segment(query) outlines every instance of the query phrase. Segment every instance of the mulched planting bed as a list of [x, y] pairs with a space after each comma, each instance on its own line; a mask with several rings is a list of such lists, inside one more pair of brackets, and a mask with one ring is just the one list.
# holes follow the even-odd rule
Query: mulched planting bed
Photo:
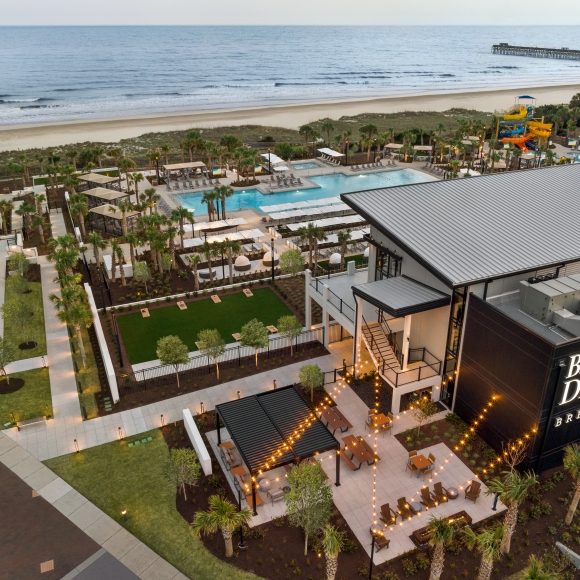
[[0, 394], [8, 394], [16, 392], [24, 386], [25, 382], [23, 379], [17, 378], [11, 378], [9, 383], [4, 379], [0, 380]]
[[[278, 280], [277, 279], [274, 285], [279, 294], [287, 303], [299, 316], [302, 321], [304, 321], [305, 313], [305, 276], [297, 276]], [[318, 303], [311, 299], [311, 310], [312, 324], [320, 324], [322, 321], [322, 309]]]
[[[41, 274], [40, 265], [36, 264], [30, 264], [28, 271], [25, 273], [24, 277], [30, 282], [36, 282], [41, 283]], [[5, 273], [7, 277], [9, 274], [9, 263], [7, 259], [6, 266], [6, 271]]]
[[[175, 374], [171, 373], [153, 381], [135, 383], [118, 375], [120, 399], [113, 407], [114, 412], [123, 411], [184, 394], [214, 386], [218, 384], [249, 376], [328, 354], [327, 350], [318, 342], [301, 345], [299, 349], [294, 351], [294, 356], [291, 356], [289, 347], [271, 351], [269, 359], [261, 355], [259, 361], [259, 367], [256, 367], [254, 357], [250, 356], [220, 364], [220, 380], [217, 379], [214, 365], [206, 366], [191, 370], [180, 372], [180, 389], [178, 389]], [[105, 398], [110, 396], [108, 390], [97, 394], [97, 400], [100, 415], [106, 415], [110, 413], [105, 410]], [[114, 356], [114, 345], [109, 342], [109, 347]]]
[[[227, 561], [238, 568], [255, 573], [260, 577], [268, 579], [312, 578], [318, 580], [326, 579], [324, 557], [317, 557], [320, 550], [320, 540], [314, 539], [309, 545], [308, 555], [304, 557], [304, 538], [301, 528], [291, 527], [284, 516], [269, 523], [246, 529], [244, 536], [247, 546], [245, 550], [238, 550], [239, 534], [233, 535], [234, 556]], [[191, 523], [196, 512], [208, 508], [207, 498], [217, 493], [223, 493], [228, 500], [237, 505], [237, 501], [211, 449], [214, 474], [206, 478], [202, 471], [197, 487], [187, 489], [187, 499], [180, 493], [176, 493], [176, 507], [186, 522]], [[350, 580], [356, 577], [358, 569], [368, 561], [368, 557], [360, 544], [337, 509], [333, 507], [331, 522], [345, 532], [349, 551], [340, 554], [336, 580]], [[161, 429], [169, 449], [186, 447], [192, 448], [181, 421], [172, 424]], [[222, 534], [218, 533], [201, 537], [205, 547], [217, 557], [226, 560]], [[215, 414], [212, 412], [195, 418], [206, 444], [210, 448], [204, 433], [215, 429]]]

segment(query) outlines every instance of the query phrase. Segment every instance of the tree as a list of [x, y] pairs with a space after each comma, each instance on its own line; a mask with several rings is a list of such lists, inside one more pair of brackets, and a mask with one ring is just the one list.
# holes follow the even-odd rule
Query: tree
[[580, 108], [580, 93], [576, 93], [572, 98], [569, 104], [569, 108], [572, 109], [576, 109]]
[[171, 150], [171, 148], [169, 144], [164, 143], [159, 146], [159, 150], [164, 154], [165, 158], [165, 164], [168, 165], [169, 163], [168, 159], [168, 155]]
[[112, 249], [111, 257], [112, 261], [111, 274], [111, 283], [116, 283], [116, 274], [117, 262], [118, 250], [120, 247], [118, 241], [115, 239], [111, 239], [111, 251]]
[[82, 194], [75, 194], [70, 197], [70, 201], [69, 206], [71, 215], [77, 218], [79, 222], [81, 233], [84, 240], [85, 236], [86, 236], [84, 219], [88, 214], [88, 199], [86, 195]]
[[189, 361], [188, 348], [178, 336], [169, 335], [161, 338], [158, 340], [156, 353], [162, 365], [172, 365], [175, 370], [178, 389], [180, 388], [179, 377], [179, 365], [185, 364]]
[[312, 127], [313, 126], [311, 126], [307, 124], [302, 126], [299, 129], [299, 134], [303, 136], [305, 139], [305, 143], [307, 150], [308, 148], [308, 142], [309, 138], [313, 132], [314, 131]]
[[327, 482], [325, 474], [320, 463], [316, 461], [312, 463], [303, 462], [293, 467], [288, 474], [288, 484], [291, 490], [285, 494], [286, 508], [286, 514], [291, 524], [303, 529], [305, 538], [304, 555], [307, 555], [309, 537], [329, 523], [333, 498], [331, 489]]
[[130, 252], [130, 260], [133, 268], [135, 264], [135, 248], [139, 242], [139, 238], [135, 232], [128, 232], [122, 239], [123, 243], [128, 243]]
[[208, 264], [210, 284], [213, 284], [213, 280], [214, 274], [212, 266], [212, 258], [217, 257], [217, 249], [215, 243], [210, 243], [206, 241], [202, 245], [198, 247], [201, 254], [205, 256]]
[[126, 286], [125, 263], [125, 258], [123, 250], [120, 244], [115, 247], [114, 251], [116, 255], [119, 266], [121, 280], [122, 286]]
[[[171, 219], [179, 223], [179, 227], [180, 243], [182, 250], [184, 246], [184, 230], [185, 220], [186, 220], [193, 224], [194, 220], [193, 212], [182, 206], [174, 209], [171, 214]], [[193, 235], [193, 229], [192, 232]]]
[[121, 219], [122, 231], [122, 235], [126, 236], [128, 232], [128, 227], [126, 214], [135, 208], [134, 204], [129, 201], [119, 201], [116, 206], [109, 206], [109, 212], [114, 214], [118, 211], [120, 211], [122, 215]]
[[499, 523], [492, 527], [484, 529], [477, 534], [469, 527], [465, 528], [463, 532], [465, 543], [470, 550], [476, 548], [481, 554], [481, 561], [477, 580], [489, 580], [493, 569], [493, 561], [501, 555], [500, 549], [503, 533], [503, 528]]
[[322, 544], [325, 555], [326, 563], [327, 580], [334, 580], [337, 571], [338, 561], [338, 556], [344, 544], [344, 534], [328, 523], [323, 529]]
[[308, 265], [309, 269], [312, 269], [312, 263], [314, 243], [314, 239], [317, 229], [313, 222], [309, 222], [306, 227], [302, 227], [297, 230], [298, 238], [299, 236], [300, 241], [306, 241], [308, 244], [308, 250], [309, 254]]
[[437, 405], [427, 396], [423, 396], [413, 403], [410, 411], [412, 416], [417, 423], [417, 436], [419, 435], [421, 426], [431, 417], [438, 412]]
[[106, 249], [108, 245], [108, 242], [102, 238], [101, 234], [97, 232], [91, 232], [88, 236], [88, 241], [92, 244], [93, 252], [97, 266], [100, 266], [101, 262], [101, 257], [100, 252]]
[[220, 199], [222, 206], [222, 219], [226, 220], [226, 199], [234, 195], [235, 191], [231, 187], [226, 185], [216, 186], [214, 190], [216, 197]]
[[321, 131], [322, 131], [326, 132], [327, 136], [327, 143], [330, 148], [330, 135], [333, 131], [334, 133], [335, 127], [331, 120], [326, 120], [328, 121], [323, 122], [321, 126]]
[[236, 136], [232, 135], [223, 135], [220, 140], [220, 145], [225, 146], [230, 154], [242, 145], [242, 143]]
[[304, 270], [305, 260], [300, 249], [296, 248], [297, 249], [291, 249], [284, 252], [280, 255], [279, 261], [281, 270], [284, 275], [288, 275], [295, 276]]
[[194, 289], [196, 292], [199, 291], [199, 282], [198, 275], [197, 271], [199, 263], [201, 263], [201, 256], [196, 253], [187, 256], [187, 260], [189, 264], [192, 269], [194, 278]]
[[31, 224], [33, 228], [37, 228], [39, 235], [41, 243], [41, 244], [45, 245], [46, 244], [46, 240], [45, 240], [43, 227], [44, 225], [44, 220], [41, 215], [37, 215], [33, 217], [32, 224]]
[[11, 255], [8, 261], [9, 271], [13, 271], [17, 272], [19, 276], [24, 276], [28, 271], [30, 267], [30, 263], [24, 254], [18, 253]]
[[15, 212], [18, 215], [22, 217], [24, 227], [26, 230], [30, 229], [30, 223], [31, 215], [35, 214], [36, 210], [36, 207], [25, 200]]
[[452, 541], [454, 533], [454, 529], [446, 517], [438, 518], [432, 516], [427, 526], [427, 532], [430, 534], [429, 543], [433, 550], [433, 554], [431, 562], [431, 568], [429, 580], [439, 580], [443, 571], [445, 554], [445, 547]]
[[313, 231], [314, 257], [314, 269], [316, 270], [318, 263], [319, 252], [318, 251], [318, 243], [327, 240], [326, 232], [320, 227], [315, 227]]
[[168, 462], [166, 466], [166, 476], [170, 483], [183, 492], [184, 498], [186, 501], [186, 485], [195, 486], [200, 476], [201, 468], [197, 454], [193, 449], [183, 448], [180, 449], [174, 448], [170, 451]]
[[252, 519], [252, 514], [249, 508], [244, 508], [238, 511], [236, 506], [224, 498], [218, 495], [214, 495], [208, 499], [209, 509], [207, 512], [200, 511], [195, 514], [191, 529], [193, 534], [199, 537], [200, 533], [211, 534], [221, 531], [225, 544], [225, 555], [229, 558], [233, 556], [233, 548], [232, 539], [233, 531], [237, 528], [248, 523]]
[[14, 292], [18, 294], [22, 294], [27, 293], [30, 287], [28, 280], [23, 276], [18, 273], [11, 275], [7, 278], [6, 283], [7, 287], [14, 291]]
[[311, 365], [304, 365], [299, 370], [299, 380], [302, 386], [305, 391], [310, 391], [312, 402], [314, 399], [314, 391], [322, 388], [324, 384], [324, 374], [316, 363]]
[[378, 134], [377, 127], [373, 124], [367, 124], [359, 128], [359, 133], [365, 136], [368, 148], [367, 155], [367, 161], [370, 161], [370, 155], [372, 146], [374, 142], [372, 137]]
[[[575, 492], [565, 519], [565, 524], [570, 525], [575, 514], [580, 498], [580, 445], [577, 443], [573, 443], [565, 447], [563, 462], [565, 469], [574, 480], [574, 484]], [[575, 96], [580, 96], [580, 92], [579, 94]]]
[[347, 252], [347, 246], [348, 242], [351, 238], [351, 230], [347, 229], [346, 231], [339, 231], [337, 235], [337, 240], [340, 245], [340, 257], [341, 255], [340, 267], [343, 268], [345, 264], [345, 256]]
[[136, 261], [133, 267], [133, 276], [136, 281], [145, 285], [145, 291], [148, 295], [147, 283], [150, 279], [151, 275], [148, 265], [145, 261]]
[[34, 313], [28, 303], [19, 298], [18, 298], [7, 301], [0, 309], [5, 321], [9, 323], [12, 326], [18, 328], [20, 333], [24, 333], [25, 328], [29, 325], [30, 320]]
[[199, 332], [197, 337], [198, 347], [202, 355], [206, 356], [213, 361], [216, 367], [216, 374], [219, 381], [219, 369], [218, 358], [225, 353], [225, 343], [217, 329], [206, 329]]
[[562, 580], [562, 575], [558, 572], [548, 570], [542, 561], [532, 554], [529, 559], [528, 566], [522, 571], [522, 575], [520, 576], [520, 580]]
[[93, 321], [93, 314], [86, 300], [86, 295], [81, 288], [84, 297], [83, 301], [72, 302], [68, 307], [58, 311], [57, 316], [60, 321], [73, 327], [78, 341], [79, 349], [83, 363], [83, 368], [87, 369], [87, 363], [84, 343], [81, 332], [81, 327], [89, 328]]
[[222, 248], [225, 252], [227, 257], [228, 262], [229, 274], [229, 283], [233, 285], [233, 258], [239, 254], [241, 249], [241, 245], [240, 242], [226, 238], [222, 243]]
[[291, 159], [293, 154], [294, 150], [293, 146], [289, 143], [285, 142], [280, 142], [275, 145], [274, 150], [274, 154], [278, 156], [283, 159]]
[[254, 318], [242, 327], [240, 333], [240, 344], [243, 346], [248, 346], [255, 349], [255, 357], [256, 367], [258, 367], [258, 353], [260, 348], [264, 348], [268, 346], [268, 342], [269, 332], [262, 322]]
[[3, 337], [0, 337], [0, 370], [2, 374], [6, 379], [6, 380], [9, 385], [9, 380], [8, 375], [5, 367], [16, 360], [16, 350], [11, 342]]
[[14, 206], [12, 201], [0, 200], [0, 213], [2, 220], [2, 232], [5, 236], [8, 234], [8, 226], [12, 212]]
[[278, 320], [277, 325], [279, 335], [289, 340], [291, 350], [291, 354], [293, 357], [293, 342], [297, 337], [301, 335], [303, 328], [302, 324], [296, 316], [292, 315], [283, 316]]

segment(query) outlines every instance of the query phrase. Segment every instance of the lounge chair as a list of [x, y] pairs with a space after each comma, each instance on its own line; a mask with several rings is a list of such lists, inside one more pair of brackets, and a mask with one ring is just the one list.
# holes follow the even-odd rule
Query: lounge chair
[[390, 525], [395, 524], [397, 519], [398, 513], [391, 509], [388, 503], [381, 506], [381, 514], [380, 518], [386, 525]]
[[284, 491], [280, 488], [276, 489], [270, 490], [267, 492], [267, 496], [271, 499], [272, 503], [284, 499]]
[[179, 190], [180, 188], [179, 184], [176, 180], [174, 187], [174, 189]]
[[436, 498], [432, 495], [428, 488], [421, 488], [421, 496], [420, 503], [428, 509], [436, 506], [437, 502]]
[[216, 185], [220, 185], [220, 182], [218, 178], [215, 178], [214, 180], [214, 184]]
[[299, 176], [297, 179], [297, 184], [299, 185], [303, 185], [302, 181], [301, 180]]
[[405, 519], [411, 518], [413, 514], [407, 501], [405, 497], [402, 497], [397, 500], [397, 510], [403, 521]]
[[473, 481], [465, 490], [465, 499], [469, 499], [475, 503], [481, 492], [481, 485], [478, 481]]
[[195, 183], [195, 187], [198, 188], [200, 187], [199, 181], [196, 178]]
[[171, 191], [172, 189], [170, 185], [169, 184], [168, 182], [166, 185], [166, 187], [167, 191]]
[[208, 185], [205, 179], [202, 179], [202, 183], [204, 187], [208, 187], [206, 186]]
[[442, 486], [441, 482], [436, 482], [433, 487], [434, 489], [433, 495], [434, 495], [439, 503], [443, 503], [448, 501], [448, 493], [447, 489]]
[[[380, 532], [380, 534], [375, 535], [375, 540], [376, 552], [378, 552], [385, 547], [388, 548], [390, 543], [390, 539], [386, 538], [384, 534]], [[371, 529], [371, 533], [372, 535], [372, 531]]]

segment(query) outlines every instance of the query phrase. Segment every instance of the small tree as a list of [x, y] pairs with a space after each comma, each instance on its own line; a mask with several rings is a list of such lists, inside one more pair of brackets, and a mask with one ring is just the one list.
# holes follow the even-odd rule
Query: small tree
[[306, 263], [304, 257], [299, 249], [292, 249], [284, 252], [280, 255], [279, 262], [281, 272], [285, 275], [292, 275], [293, 277], [303, 271]]
[[477, 580], [489, 580], [493, 569], [494, 560], [500, 556], [500, 549], [503, 533], [503, 528], [500, 523], [493, 526], [494, 527], [484, 529], [477, 534], [469, 527], [465, 528], [463, 532], [465, 543], [470, 550], [476, 548], [481, 554], [481, 561]]
[[328, 523], [323, 529], [322, 544], [326, 560], [326, 568], [327, 580], [334, 580], [337, 571], [338, 561], [338, 556], [343, 547], [344, 539], [344, 534]]
[[201, 256], [196, 253], [187, 256], [187, 260], [189, 264], [192, 269], [194, 280], [194, 290], [199, 292], [199, 286], [198, 271], [197, 273], [198, 266], [201, 262]]
[[340, 244], [340, 265], [342, 269], [345, 265], [345, 258], [347, 251], [347, 246], [348, 242], [351, 238], [351, 230], [347, 228], [347, 230], [339, 232], [337, 236], [338, 243]]
[[92, 244], [93, 252], [97, 266], [100, 266], [101, 262], [101, 252], [107, 248], [108, 242], [102, 238], [101, 234], [97, 232], [91, 232], [88, 236], [88, 241]]
[[454, 528], [449, 522], [447, 518], [437, 518], [432, 516], [427, 526], [427, 530], [430, 535], [429, 541], [430, 545], [433, 549], [433, 556], [431, 562], [431, 567], [429, 580], [439, 580], [443, 571], [445, 554], [445, 546], [452, 542], [454, 532]]
[[60, 310], [57, 314], [59, 320], [73, 327], [78, 340], [78, 344], [83, 364], [83, 368], [87, 369], [87, 360], [81, 330], [82, 327], [89, 328], [93, 321], [93, 314], [87, 302], [81, 301], [72, 303], [66, 310]]
[[563, 580], [563, 576], [557, 571], [550, 570], [551, 566], [545, 565], [543, 561], [532, 554], [528, 562], [528, 566], [524, 569], [520, 578], [522, 580]]
[[158, 340], [156, 353], [162, 365], [172, 365], [175, 370], [178, 389], [180, 388], [179, 377], [179, 365], [185, 364], [189, 361], [188, 348], [178, 336], [169, 335], [161, 338]]
[[148, 295], [147, 283], [150, 279], [151, 275], [149, 268], [146, 262], [142, 261], [136, 261], [133, 270], [133, 276], [136, 281], [145, 285], [145, 291]]
[[285, 494], [286, 506], [286, 514], [291, 524], [303, 528], [305, 539], [304, 552], [306, 556], [308, 548], [308, 538], [329, 523], [332, 503], [332, 491], [326, 480], [325, 474], [320, 463], [316, 461], [312, 463], [304, 462], [293, 467], [288, 474], [288, 484], [291, 489]]
[[251, 520], [252, 516], [250, 509], [246, 507], [238, 511], [235, 505], [219, 495], [215, 495], [210, 497], [208, 501], [209, 509], [207, 512], [200, 511], [196, 513], [191, 527], [192, 533], [198, 537], [202, 533], [213, 534], [220, 530], [223, 536], [225, 544], [225, 555], [229, 558], [233, 556], [233, 551], [232, 536], [235, 529], [245, 524]]
[[316, 363], [312, 365], [305, 365], [300, 368], [299, 373], [299, 380], [305, 391], [310, 391], [312, 402], [314, 399], [314, 391], [322, 388], [324, 384], [324, 374]]
[[18, 274], [13, 274], [7, 278], [6, 284], [8, 288], [12, 290], [18, 294], [23, 294], [27, 292], [30, 288], [29, 282], [25, 277]]
[[493, 478], [487, 483], [488, 489], [485, 495], [493, 495], [498, 494], [501, 501], [507, 508], [506, 515], [504, 521], [504, 531], [501, 546], [501, 553], [505, 555], [509, 554], [510, 550], [511, 540], [517, 524], [518, 509], [521, 503], [525, 500], [528, 490], [534, 485], [538, 483], [536, 476], [530, 472], [521, 475], [516, 471], [507, 471], [503, 473], [503, 478]]
[[417, 424], [417, 436], [419, 436], [421, 426], [429, 420], [429, 418], [436, 414], [438, 411], [437, 405], [427, 396], [419, 398], [416, 402], [414, 402], [410, 412]]
[[27, 303], [18, 297], [17, 299], [10, 300], [3, 305], [1, 309], [5, 321], [6, 321], [11, 325], [19, 329], [20, 334], [24, 333], [25, 328], [30, 322], [31, 316], [33, 316], [33, 311]]
[[223, 355], [225, 351], [225, 343], [217, 329], [205, 329], [198, 333], [197, 341], [198, 343], [200, 352], [212, 360], [216, 367], [216, 374], [219, 381], [219, 367], [218, 360], [219, 356]]
[[255, 358], [256, 368], [258, 365], [258, 353], [260, 348], [264, 348], [268, 346], [268, 340], [269, 332], [262, 322], [254, 318], [242, 327], [240, 333], [240, 344], [243, 346], [248, 346], [255, 349]]
[[277, 323], [278, 333], [283, 337], [289, 340], [291, 350], [291, 354], [293, 357], [293, 342], [297, 337], [301, 335], [303, 328], [302, 324], [296, 316], [292, 315], [280, 317]]
[[0, 337], [0, 370], [2, 374], [6, 379], [6, 380], [9, 385], [9, 380], [8, 375], [6, 371], [6, 366], [16, 360], [16, 350], [11, 342], [3, 337]]
[[9, 271], [16, 271], [20, 276], [24, 276], [28, 271], [30, 267], [30, 263], [24, 254], [18, 253], [11, 255], [8, 262], [9, 266]]
[[186, 501], [186, 485], [195, 486], [198, 480], [201, 471], [201, 467], [198, 458], [197, 454], [193, 449], [183, 448], [179, 449], [175, 448], [170, 451], [169, 459], [166, 468], [166, 475], [169, 481], [182, 492]]
[[567, 513], [565, 520], [566, 526], [571, 524], [577, 508], [580, 498], [580, 445], [576, 443], [572, 443], [565, 448], [563, 463], [565, 469], [574, 480], [574, 484], [575, 492]]

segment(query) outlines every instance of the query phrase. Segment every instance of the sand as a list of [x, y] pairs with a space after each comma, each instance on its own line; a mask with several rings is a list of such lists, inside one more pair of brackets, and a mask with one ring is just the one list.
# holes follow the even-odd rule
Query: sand
[[225, 109], [144, 115], [131, 117], [82, 121], [61, 122], [38, 125], [28, 125], [0, 127], [0, 151], [41, 147], [52, 147], [74, 143], [95, 142], [115, 142], [125, 138], [137, 137], [145, 133], [208, 127], [247, 125], [258, 125], [297, 128], [301, 125], [327, 117], [335, 119], [365, 113], [395, 113], [405, 111], [441, 111], [458, 108], [492, 112], [496, 109], [504, 109], [512, 103], [515, 96], [525, 94], [536, 97], [538, 105], [568, 103], [573, 95], [580, 92], [580, 85], [564, 85], [560, 86], [524, 87], [485, 91], [479, 90], [455, 93], [412, 95], [404, 96], [337, 101], [236, 109]]

